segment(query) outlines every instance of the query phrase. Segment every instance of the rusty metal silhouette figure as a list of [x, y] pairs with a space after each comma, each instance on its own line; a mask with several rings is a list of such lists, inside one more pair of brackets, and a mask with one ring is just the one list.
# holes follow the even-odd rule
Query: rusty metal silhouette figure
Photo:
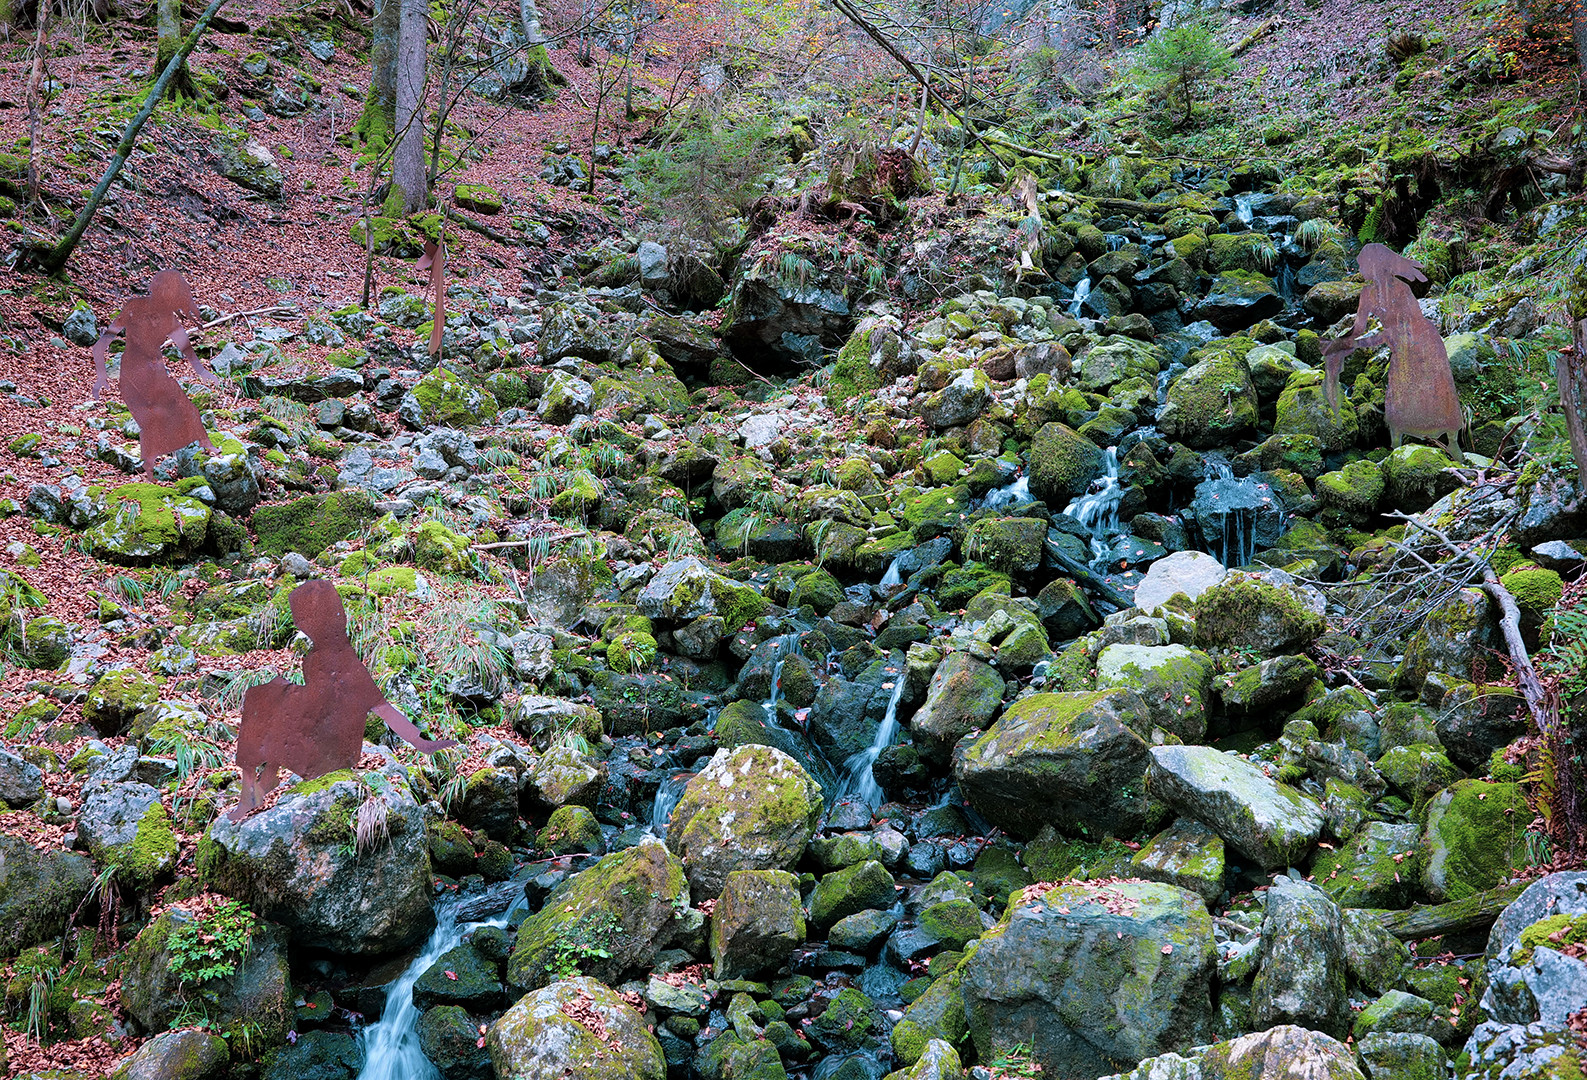
[[345, 610], [333, 584], [314, 579], [296, 587], [289, 597], [294, 623], [313, 643], [303, 660], [304, 685], [290, 684], [280, 677], [246, 690], [235, 757], [242, 774], [240, 799], [228, 817], [237, 822], [259, 806], [278, 781], [282, 766], [306, 780], [356, 766], [361, 755], [367, 717], [373, 711], [397, 735], [426, 754], [458, 744], [453, 740], [428, 740], [380, 691], [347, 636]]
[[179, 272], [165, 269], [153, 277], [148, 295], [130, 298], [115, 321], [102, 334], [92, 349], [96, 373], [91, 395], [96, 402], [108, 386], [107, 357], [111, 339], [125, 330], [126, 344], [120, 367], [120, 393], [140, 430], [140, 450], [146, 479], [153, 480], [153, 464], [160, 458], [196, 441], [207, 450], [215, 450], [194, 404], [167, 370], [160, 350], [169, 338], [202, 382], [214, 383], [216, 378], [195, 353], [183, 323], [184, 315], [198, 321], [199, 313], [190, 286]]
[[1435, 440], [1445, 437], [1449, 451], [1456, 461], [1463, 461], [1457, 437], [1466, 424], [1443, 338], [1422, 312], [1411, 286], [1428, 280], [1418, 264], [1377, 243], [1363, 247], [1357, 262], [1366, 281], [1353, 327], [1347, 336], [1329, 342], [1326, 348], [1324, 394], [1331, 407], [1338, 409], [1338, 382], [1346, 359], [1356, 348], [1389, 345], [1391, 356], [1385, 391], [1385, 418], [1394, 448], [1408, 435]]

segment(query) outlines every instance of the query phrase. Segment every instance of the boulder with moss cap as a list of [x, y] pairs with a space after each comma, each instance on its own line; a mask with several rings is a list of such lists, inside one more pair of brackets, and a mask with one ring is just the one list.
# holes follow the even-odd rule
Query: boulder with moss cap
[[1153, 746], [1148, 781], [1152, 794], [1183, 815], [1202, 822], [1224, 838], [1227, 843], [1266, 870], [1301, 864], [1320, 834], [1326, 819], [1322, 810], [1310, 797], [1273, 779], [1251, 762], [1206, 746]]
[[496, 1075], [521, 1080], [665, 1080], [667, 1068], [661, 1045], [649, 1029], [642, 1014], [610, 988], [590, 977], [561, 980], [524, 996], [488, 1028], [486, 1043]]
[[748, 745], [732, 750], [719, 750], [703, 770], [690, 780], [672, 816], [667, 837], [668, 847], [682, 858], [693, 890], [702, 898], [717, 897], [733, 870], [793, 868], [815, 831], [824, 806], [821, 787], [795, 759], [772, 747]]

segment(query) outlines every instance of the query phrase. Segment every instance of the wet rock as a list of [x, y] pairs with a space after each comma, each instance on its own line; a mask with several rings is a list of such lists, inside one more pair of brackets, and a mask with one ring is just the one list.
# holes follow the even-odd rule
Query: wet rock
[[478, 1022], [459, 1006], [440, 1006], [425, 1011], [418, 1021], [417, 1032], [422, 1051], [446, 1080], [492, 1080], [493, 1074], [488, 1050], [478, 1045]]
[[1030, 453], [1030, 489], [1033, 496], [1061, 506], [1087, 491], [1092, 480], [1102, 472], [1103, 452], [1097, 445], [1064, 424], [1053, 422], [1043, 426], [1032, 439]]
[[1016, 701], [982, 737], [962, 745], [955, 755], [955, 773], [968, 802], [991, 822], [1018, 836], [1032, 836], [1048, 823], [1064, 829], [1082, 826], [1104, 834], [1130, 834], [1140, 827], [1146, 811], [1144, 776], [1147, 764], [1146, 744], [1129, 724], [1145, 711], [1139, 696], [1128, 690], [1114, 689], [1088, 693], [1039, 694]]
[[894, 903], [894, 884], [891, 875], [880, 862], [868, 861], [822, 876], [811, 896], [810, 913], [812, 924], [825, 927], [865, 909], [889, 909]]
[[[212, 823], [195, 856], [202, 877], [211, 887], [246, 901], [257, 913], [290, 929], [297, 944], [353, 954], [387, 953], [423, 941], [434, 925], [427, 840], [423, 813], [401, 768], [393, 765], [378, 773], [342, 771], [288, 787], [274, 805], [235, 824], [224, 814]], [[385, 803], [386, 841], [360, 852], [354, 832], [354, 815], [369, 798]]]
[[[613, 991], [590, 977], [558, 981], [523, 997], [489, 1028], [486, 1038], [491, 1060], [498, 1076], [510, 1076], [522, 1080], [665, 1080], [667, 1069], [661, 1046], [646, 1026], [643, 1016]], [[599, 1018], [606, 1038], [564, 1009], [575, 1005]]]
[[1200, 1064], [1203, 1080], [1365, 1080], [1350, 1049], [1328, 1035], [1299, 1026], [1285, 1024], [1213, 1045], [1201, 1057]]
[[37, 766], [4, 749], [0, 749], [0, 804], [11, 809], [24, 809], [36, 803], [44, 794], [43, 774]]
[[159, 1035], [145, 1043], [112, 1074], [112, 1080], [207, 1080], [224, 1075], [229, 1061], [229, 1052], [226, 1042], [217, 1034], [196, 1027]]
[[1210, 555], [1197, 551], [1179, 551], [1152, 563], [1145, 576], [1136, 586], [1134, 598], [1136, 606], [1149, 615], [1154, 613], [1173, 596], [1182, 593], [1193, 601], [1208, 589], [1220, 583], [1227, 574], [1223, 565]]
[[958, 741], [973, 730], [984, 729], [1001, 710], [1004, 680], [991, 666], [965, 652], [953, 652], [938, 664], [926, 693], [926, 700], [909, 721], [916, 740], [929, 757], [945, 762]]
[[1078, 884], [1056, 887], [1014, 903], [960, 968], [968, 1029], [981, 1060], [990, 1060], [1024, 1042], [1047, 1078], [1090, 1080], [1109, 1069], [1209, 1041], [1213, 1008], [1209, 990], [1215, 964], [1211, 921], [1199, 896], [1158, 883], [1122, 883], [1113, 885]]
[[456, 1005], [477, 1014], [487, 1013], [499, 1007], [504, 995], [497, 973], [497, 963], [485, 957], [471, 944], [462, 944], [444, 953], [419, 977], [413, 988], [413, 1004], [422, 1011], [444, 1005]]
[[1208, 827], [1191, 819], [1181, 818], [1151, 839], [1131, 860], [1132, 875], [1176, 886], [1198, 894], [1210, 907], [1224, 892], [1225, 861], [1224, 841]]
[[1258, 407], [1257, 396], [1243, 357], [1231, 352], [1215, 352], [1199, 360], [1170, 385], [1165, 406], [1158, 415], [1158, 425], [1163, 434], [1194, 448], [1206, 448], [1228, 444], [1246, 432], [1256, 422]]
[[262, 1073], [263, 1080], [353, 1080], [364, 1064], [361, 1048], [350, 1035], [324, 1030], [313, 1030], [300, 1035], [297, 1040], [278, 1050]]
[[1325, 824], [1323, 811], [1312, 799], [1272, 779], [1250, 761], [1203, 746], [1160, 746], [1151, 748], [1148, 780], [1152, 793], [1180, 813], [1210, 827], [1230, 845], [1265, 869], [1278, 869], [1302, 863]]

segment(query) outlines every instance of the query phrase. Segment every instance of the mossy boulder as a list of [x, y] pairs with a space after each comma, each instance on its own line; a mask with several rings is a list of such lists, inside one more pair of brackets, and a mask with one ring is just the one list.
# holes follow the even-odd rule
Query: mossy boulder
[[1051, 422], [1042, 426], [1032, 439], [1030, 451], [1030, 490], [1036, 497], [1061, 506], [1086, 491], [1093, 479], [1102, 472], [1103, 451], [1094, 443], [1063, 423]]
[[103, 736], [121, 735], [128, 730], [137, 716], [158, 701], [164, 681], [156, 676], [150, 676], [130, 668], [109, 671], [93, 684], [83, 705], [83, 718]]
[[1303, 1076], [1309, 1080], [1366, 1080], [1350, 1047], [1324, 1033], [1294, 1024], [1283, 1024], [1213, 1045], [1199, 1056], [1200, 1075], [1207, 1080], [1294, 1080]]
[[927, 689], [925, 701], [909, 720], [916, 742], [924, 754], [945, 762], [959, 740], [972, 731], [986, 727], [996, 716], [1001, 707], [1004, 688], [1003, 677], [988, 664], [965, 652], [952, 652], [938, 664]]
[[122, 1061], [110, 1075], [112, 1080], [207, 1080], [225, 1073], [230, 1055], [227, 1043], [219, 1034], [196, 1028], [185, 1029], [160, 1034], [144, 1043], [133, 1055]]
[[499, 213], [503, 206], [503, 195], [489, 184], [477, 183], [460, 183], [454, 188], [453, 197], [459, 207], [488, 215]]
[[1204, 1044], [1212, 1037], [1211, 981], [1215, 966], [1212, 922], [1201, 899], [1191, 892], [1160, 883], [1124, 882], [1116, 884], [1077, 884], [1023, 892], [961, 965], [962, 991], [969, 1033], [980, 1059], [987, 1062], [1023, 1044], [1046, 1077], [1075, 1080], [1114, 1072], [1151, 1056]]
[[1428, 674], [1438, 672], [1462, 680], [1473, 679], [1479, 658], [1503, 647], [1497, 624], [1497, 612], [1490, 598], [1481, 589], [1467, 588], [1428, 614], [1414, 631], [1392, 676], [1392, 688], [1403, 697], [1419, 697]]
[[1226, 445], [1248, 432], [1257, 420], [1258, 404], [1249, 369], [1238, 352], [1231, 350], [1205, 354], [1169, 386], [1166, 405], [1158, 417], [1158, 426], [1165, 436], [1179, 440], [1195, 449]]
[[729, 873], [711, 917], [709, 947], [717, 979], [743, 978], [782, 964], [805, 939], [806, 925], [800, 898], [798, 878], [784, 870], [742, 870]]
[[1115, 335], [1085, 351], [1074, 362], [1076, 380], [1081, 389], [1093, 393], [1105, 393], [1117, 384], [1136, 378], [1143, 378], [1150, 384], [1154, 383], [1160, 370], [1168, 365], [1164, 350], [1150, 343]]
[[1407, 799], [1418, 810], [1436, 793], [1461, 779], [1461, 772], [1440, 748], [1422, 744], [1394, 747], [1376, 762], [1376, 769], [1395, 792]]
[[810, 901], [810, 919], [816, 926], [826, 927], [864, 910], [884, 910], [891, 907], [896, 899], [892, 876], [880, 862], [866, 861], [824, 875], [817, 884]]
[[1097, 833], [1130, 835], [1143, 825], [1148, 807], [1145, 786], [1147, 745], [1131, 726], [1146, 709], [1140, 698], [1130, 690], [1114, 689], [1089, 692], [1032, 695], [1014, 702], [985, 734], [963, 745], [955, 755], [954, 773], [969, 804], [994, 824], [1019, 837], [1033, 836], [1047, 824], [1066, 829], [1083, 828]]
[[1521, 785], [1464, 779], [1438, 793], [1427, 803], [1425, 828], [1421, 838], [1425, 860], [1421, 872], [1422, 884], [1431, 900], [1438, 902], [1460, 900], [1503, 883], [1527, 862], [1525, 832], [1532, 819]]
[[637, 602], [640, 611], [647, 617], [682, 624], [706, 615], [722, 618], [728, 633], [735, 633], [767, 611], [771, 605], [753, 588], [714, 572], [699, 559], [691, 556], [669, 562], [658, 571], [640, 593]]
[[983, 563], [998, 572], [1013, 575], [1030, 575], [1041, 567], [1048, 524], [1039, 518], [984, 518], [974, 523], [966, 536], [963, 546], [966, 558]]
[[672, 816], [667, 838], [668, 847], [682, 858], [691, 885], [701, 898], [717, 897], [732, 871], [752, 869], [792, 869], [812, 837], [824, 806], [821, 787], [795, 759], [771, 747], [751, 745], [716, 752], [708, 765], [689, 782]]
[[1326, 626], [1324, 617], [1313, 605], [1313, 599], [1296, 586], [1275, 584], [1251, 574], [1231, 572], [1227, 577], [1204, 591], [1195, 603], [1196, 644], [1203, 649], [1253, 650], [1268, 656], [1301, 652], [1324, 633]]
[[1261, 928], [1261, 965], [1252, 984], [1252, 1019], [1259, 1025], [1298, 1023], [1342, 1037], [1348, 1032], [1349, 1004], [1346, 994], [1347, 972], [1341, 909], [1325, 892], [1311, 883], [1279, 875], [1264, 895], [1264, 912]]
[[604, 849], [604, 840], [599, 822], [588, 808], [576, 805], [564, 805], [553, 811], [546, 824], [536, 835], [535, 845], [539, 849], [557, 855], [576, 853], [600, 854]]
[[1317, 883], [1341, 906], [1368, 908], [1402, 908], [1413, 900], [1420, 858], [1421, 830], [1415, 825], [1372, 821], [1336, 850], [1322, 852], [1314, 863], [1313, 876]]
[[1234, 754], [1223, 753], [1209, 746], [1153, 746], [1148, 784], [1153, 795], [1184, 816], [1206, 824], [1236, 850], [1266, 870], [1302, 864], [1326, 822], [1322, 808], [1309, 797], [1269, 777], [1263, 769]]
[[287, 934], [280, 926], [259, 921], [248, 935], [246, 947], [229, 957], [230, 973], [202, 979], [186, 971], [170, 947], [173, 930], [191, 927], [182, 934], [209, 933], [206, 920], [179, 906], [165, 912], [141, 930], [122, 955], [122, 1005], [147, 1033], [165, 1032], [185, 1014], [201, 1011], [215, 1030], [230, 1038], [245, 1033], [267, 1045], [277, 1045], [294, 1025], [293, 994], [287, 958]]
[[1406, 443], [1392, 450], [1383, 463], [1386, 505], [1405, 513], [1420, 513], [1454, 488], [1456, 481], [1444, 472], [1452, 463], [1444, 451], [1436, 447]]
[[1194, 892], [1210, 906], [1223, 894], [1226, 865], [1224, 840], [1208, 827], [1192, 819], [1180, 818], [1145, 844], [1131, 859], [1129, 876], [1165, 883]]
[[446, 367], [438, 367], [422, 378], [405, 396], [401, 411], [404, 421], [415, 427], [433, 425], [465, 429], [487, 423], [495, 418], [500, 407], [491, 393], [466, 381]]
[[136, 482], [116, 487], [103, 497], [108, 516], [87, 531], [84, 536], [89, 548], [99, 558], [126, 564], [141, 564], [159, 560], [187, 559], [203, 547], [213, 512], [207, 504], [173, 489], [150, 483]]
[[613, 983], [652, 964], [657, 954], [684, 933], [700, 927], [700, 915], [689, 908], [689, 890], [682, 863], [657, 842], [649, 841], [603, 857], [596, 865], [569, 878], [520, 928], [505, 971], [509, 985], [527, 990], [547, 986], [560, 978], [582, 973]]
[[1122, 688], [1139, 693], [1146, 710], [1136, 724], [1137, 732], [1146, 738], [1151, 738], [1154, 726], [1187, 742], [1199, 742], [1205, 734], [1215, 666], [1211, 658], [1198, 650], [1177, 644], [1154, 646], [1119, 643], [1106, 646], [1097, 657], [1096, 684], [1099, 689]]
[[[243, 900], [261, 916], [289, 928], [296, 944], [357, 955], [387, 953], [423, 941], [435, 924], [431, 903], [431, 871], [423, 810], [402, 768], [392, 765], [379, 772], [339, 771], [286, 788], [274, 805], [235, 823], [225, 814], [213, 821], [194, 855], [201, 879], [206, 886]], [[384, 804], [385, 835], [361, 846], [355, 824], [361, 806], [376, 799]]]
[[1315, 483], [1317, 498], [1325, 508], [1337, 511], [1351, 521], [1365, 524], [1378, 510], [1386, 489], [1382, 467], [1366, 458], [1345, 464], [1342, 469], [1324, 474]]
[[24, 948], [59, 937], [71, 915], [78, 909], [93, 882], [94, 871], [92, 862], [81, 854], [59, 850], [40, 851], [27, 842], [10, 836], [0, 835], [0, 951], [13, 956]]
[[521, 1080], [666, 1080], [667, 1068], [661, 1045], [647, 1026], [643, 1015], [614, 991], [591, 977], [563, 979], [527, 994], [490, 1026], [485, 1038], [496, 1075]]
[[1325, 453], [1338, 453], [1355, 446], [1359, 434], [1359, 420], [1355, 404], [1341, 391], [1337, 410], [1330, 406], [1323, 394], [1323, 374], [1317, 371], [1302, 371], [1290, 375], [1277, 403], [1273, 431], [1276, 436], [1309, 436], [1316, 439]]
[[348, 539], [377, 519], [371, 495], [362, 489], [345, 489], [322, 495], [308, 495], [287, 503], [256, 508], [249, 522], [257, 535], [259, 551], [278, 557], [293, 551], [312, 559], [336, 542]]

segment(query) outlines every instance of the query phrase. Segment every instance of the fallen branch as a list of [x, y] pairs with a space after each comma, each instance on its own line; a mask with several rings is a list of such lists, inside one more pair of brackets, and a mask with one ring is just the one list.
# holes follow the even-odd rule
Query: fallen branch
[[295, 308], [289, 305], [272, 305], [264, 307], [231, 313], [202, 324], [196, 329], [200, 332], [229, 322], [235, 319], [258, 316], [298, 316], [299, 314]]
[[1277, 18], [1271, 17], [1261, 23], [1230, 49], [1230, 57], [1238, 57], [1274, 28], [1278, 22]]
[[466, 228], [498, 243], [510, 246], [519, 243], [516, 239], [493, 229], [488, 226], [469, 217], [452, 208], [448, 207], [443, 211], [447, 219], [456, 222]]
[[1500, 582], [1488, 560], [1465, 548], [1460, 547], [1443, 532], [1413, 516], [1396, 512], [1391, 515], [1435, 537], [1458, 557], [1476, 568], [1484, 581], [1484, 589], [1500, 608], [1500, 626], [1516, 675], [1516, 681], [1537, 729], [1541, 734], [1549, 735], [1553, 728], [1552, 714], [1547, 705], [1547, 694], [1529, 658], [1520, 628], [1520, 611], [1514, 597]]
[[1046, 555], [1075, 578], [1083, 586], [1098, 594], [1104, 599], [1123, 610], [1134, 606], [1133, 599], [1121, 592], [1086, 566], [1059, 550], [1055, 544], [1049, 542], [1045, 546]]
[[1437, 905], [1417, 905], [1407, 910], [1371, 910], [1385, 930], [1401, 940], [1417, 940], [1449, 934], [1480, 932], [1491, 927], [1500, 913], [1522, 893], [1529, 883], [1516, 883], [1478, 893], [1464, 899]]

